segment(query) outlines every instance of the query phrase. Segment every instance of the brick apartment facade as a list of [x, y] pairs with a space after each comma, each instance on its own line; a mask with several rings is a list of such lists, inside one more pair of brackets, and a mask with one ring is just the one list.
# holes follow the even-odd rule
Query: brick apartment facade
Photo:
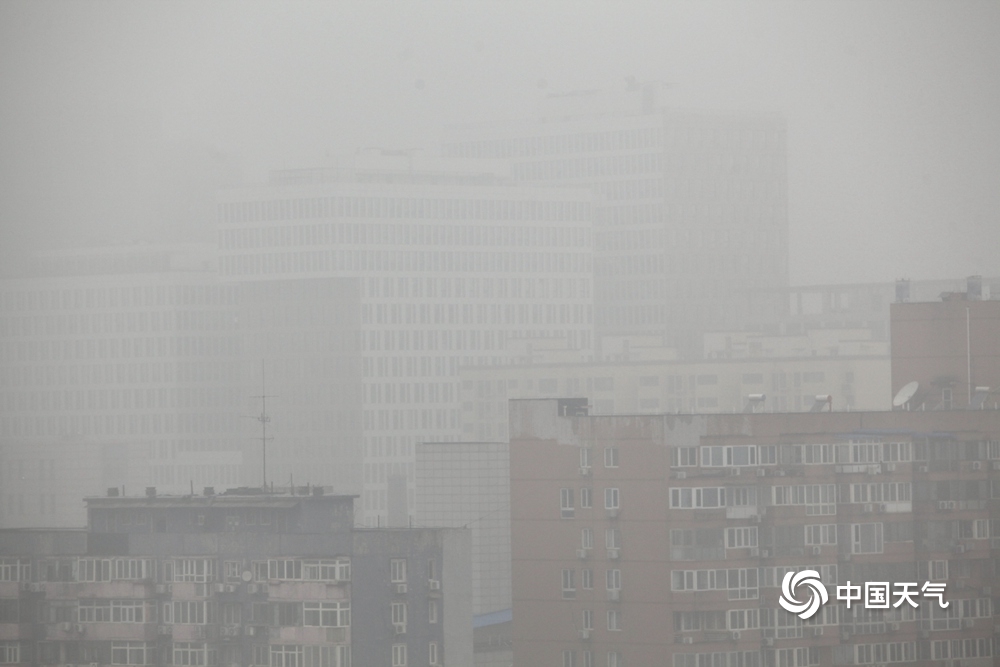
[[[996, 665], [998, 626], [993, 614], [1000, 563], [1000, 412], [992, 410], [699, 415], [575, 416], [571, 402], [554, 400], [511, 401], [511, 489], [514, 664], [522, 666], [605, 667], [785, 667], [895, 663], [981, 667]], [[837, 586], [852, 582], [944, 582], [946, 610], [934, 598], [916, 597], [917, 605], [878, 611], [837, 599]], [[807, 622], [783, 610], [778, 602], [782, 577], [788, 570], [817, 569], [830, 600]]]
[[470, 549], [467, 531], [448, 529], [355, 529], [353, 496], [266, 494], [252, 490], [219, 495], [156, 497], [152, 489], [146, 498], [109, 497], [88, 499], [88, 530], [0, 530], [0, 665], [256, 665], [278, 667], [419, 666], [472, 663], [472, 627]]

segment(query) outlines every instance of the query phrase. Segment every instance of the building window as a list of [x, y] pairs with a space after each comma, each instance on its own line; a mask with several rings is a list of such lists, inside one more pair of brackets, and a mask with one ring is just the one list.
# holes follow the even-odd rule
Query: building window
[[303, 602], [303, 625], [318, 627], [348, 627], [350, 623], [350, 603], [346, 602]]
[[583, 610], [582, 615], [582, 629], [587, 630], [593, 630], [593, 610]]
[[406, 603], [402, 602], [393, 602], [391, 605], [391, 615], [392, 623], [397, 629], [401, 627], [405, 630], [407, 619]]
[[751, 527], [735, 527], [726, 529], [726, 548], [736, 548], [757, 547], [757, 526]]
[[428, 655], [429, 665], [433, 666], [438, 664], [438, 644], [435, 642], [430, 642], [428, 646]]
[[113, 641], [112, 646], [111, 663], [117, 665], [142, 665], [153, 664], [153, 655], [154, 651], [153, 646], [147, 646], [145, 642], [122, 641]]
[[406, 667], [407, 663], [407, 648], [405, 644], [394, 644], [392, 647], [392, 667]]
[[438, 621], [438, 605], [436, 600], [430, 600], [428, 603], [428, 622], [431, 624], [436, 624]]
[[391, 559], [390, 564], [390, 581], [393, 583], [404, 583], [407, 581], [406, 568], [406, 559]]
[[621, 569], [608, 569], [606, 572], [606, 587], [608, 591], [617, 590], [621, 589]]
[[575, 571], [571, 569], [562, 569], [562, 595], [564, 599], [571, 599], [576, 597], [576, 590], [574, 578]]
[[585, 650], [581, 653], [583, 658], [581, 667], [594, 667], [594, 659], [593, 652], [589, 650]]
[[593, 571], [590, 569], [583, 569], [581, 572], [581, 587], [588, 590], [593, 588]]
[[617, 468], [619, 464], [618, 461], [618, 447], [609, 447], [604, 449], [604, 462], [605, 468]]
[[619, 488], [605, 488], [605, 509], [619, 509]]
[[0, 664], [16, 664], [21, 662], [20, 657], [20, 646], [19, 642], [13, 641], [4, 641], [0, 643]]
[[607, 667], [622, 667], [622, 662], [620, 653], [616, 651], [612, 651], [607, 654]]
[[[215, 655], [215, 649], [206, 647], [204, 642], [173, 642], [173, 665], [212, 665], [216, 664]], [[302, 664], [302, 646], [285, 646], [271, 645], [272, 656], [271, 663], [272, 667], [294, 667]], [[281, 650], [285, 649], [298, 650], [297, 659], [293, 657], [288, 660], [275, 660], [275, 649]]]
[[562, 488], [560, 491], [560, 500], [561, 514], [562, 518], [571, 518], [575, 515], [574, 504], [574, 490], [570, 488]]
[[591, 467], [591, 456], [592, 450], [588, 447], [581, 447], [580, 452], [580, 468], [587, 468]]
[[864, 524], [851, 524], [852, 538], [852, 553], [856, 554], [877, 553], [883, 553], [883, 540], [882, 529], [883, 527], [881, 523], [868, 523]]
[[620, 610], [607, 610], [607, 629], [610, 631], [621, 631], [621, 614]]
[[608, 528], [606, 531], [606, 549], [621, 549], [621, 533], [619, 528]]
[[580, 489], [580, 507], [586, 509], [592, 508], [592, 489], [588, 487], [584, 487]]
[[805, 545], [833, 545], [837, 544], [837, 524], [820, 524], [818, 525], [809, 525], [805, 526]]
[[562, 667], [576, 667], [575, 656], [575, 652], [570, 650], [564, 650], [562, 653]]

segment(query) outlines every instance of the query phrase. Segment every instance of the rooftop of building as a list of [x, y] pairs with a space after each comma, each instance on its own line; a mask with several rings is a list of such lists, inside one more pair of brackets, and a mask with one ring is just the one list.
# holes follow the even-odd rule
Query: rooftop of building
[[304, 500], [353, 501], [359, 495], [327, 493], [325, 487], [315, 486], [294, 488], [278, 488], [265, 490], [257, 487], [241, 487], [228, 489], [216, 494], [213, 488], [205, 488], [202, 494], [170, 495], [159, 495], [155, 487], [147, 487], [145, 495], [139, 496], [130, 496], [118, 495], [118, 488], [108, 488], [108, 495], [84, 498], [84, 502], [90, 507], [161, 507], [269, 507], [288, 508], [293, 507]]

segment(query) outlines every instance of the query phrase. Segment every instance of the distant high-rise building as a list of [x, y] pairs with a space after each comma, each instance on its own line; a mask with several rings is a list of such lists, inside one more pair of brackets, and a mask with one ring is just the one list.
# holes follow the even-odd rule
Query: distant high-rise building
[[446, 132], [442, 149], [447, 156], [508, 161], [517, 184], [585, 186], [595, 193], [595, 326], [599, 334], [661, 333], [685, 356], [697, 356], [703, 331], [740, 328], [750, 323], [774, 321], [787, 308], [782, 293], [788, 285], [788, 238], [786, 132], [781, 118], [763, 115], [692, 112], [661, 106], [654, 85], [635, 85], [619, 95], [586, 92], [549, 96], [537, 117], [515, 122], [452, 128]]
[[181, 492], [192, 485], [241, 484], [243, 461], [238, 422], [244, 401], [240, 387], [241, 338], [238, 328], [236, 286], [220, 283], [215, 268], [215, 255], [212, 247], [133, 245], [47, 252], [39, 257], [35, 275], [0, 281], [0, 526], [80, 526], [86, 519], [78, 497], [103, 491], [104, 486], [155, 484]]
[[[364, 452], [363, 507], [369, 522], [384, 521], [389, 513], [388, 480], [405, 474], [409, 484], [406, 501], [412, 515], [415, 443], [457, 440], [461, 435], [458, 369], [463, 365], [505, 363], [511, 337], [561, 337], [579, 349], [592, 345], [592, 199], [588, 190], [511, 185], [494, 163], [469, 169], [468, 161], [420, 159], [409, 155], [362, 154], [352, 167], [278, 172], [269, 184], [228, 190], [219, 194], [220, 273], [225, 282], [241, 284], [316, 278], [355, 280], [360, 298], [361, 410]], [[305, 377], [322, 372], [319, 367], [304, 367]]]

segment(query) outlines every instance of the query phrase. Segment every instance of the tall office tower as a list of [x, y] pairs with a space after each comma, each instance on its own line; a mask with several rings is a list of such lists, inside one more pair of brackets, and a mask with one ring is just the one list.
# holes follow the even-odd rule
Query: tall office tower
[[[364, 469], [363, 507], [368, 521], [381, 522], [390, 514], [389, 497], [398, 498], [408, 506], [393, 510], [394, 517], [413, 513], [414, 443], [452, 441], [460, 438], [459, 366], [505, 362], [511, 337], [564, 337], [574, 348], [591, 345], [592, 281], [591, 195], [586, 190], [511, 186], [496, 168], [471, 170], [452, 161], [422, 161], [410, 156], [362, 155], [352, 167], [274, 173], [269, 184], [223, 191], [219, 196], [218, 214], [221, 274], [224, 280], [239, 283], [326, 277], [356, 280], [360, 292]], [[408, 491], [399, 495], [388, 480], [407, 479]], [[320, 368], [305, 368], [305, 373], [321, 373]]]
[[682, 111], [657, 104], [654, 86], [635, 86], [618, 96], [590, 92], [548, 97], [537, 118], [515, 122], [448, 129], [442, 146], [445, 156], [509, 160], [514, 180], [521, 184], [570, 185], [590, 188], [595, 193], [595, 328], [599, 334], [645, 333], [662, 335], [685, 356], [698, 356], [701, 332], [748, 327], [774, 320], [787, 308], [782, 290], [788, 286], [788, 234], [785, 129], [782, 121], [775, 117]]
[[41, 255], [35, 276], [0, 281], [0, 481], [0, 525], [79, 526], [86, 520], [79, 494], [101, 492], [103, 486], [155, 484], [181, 492], [199, 484], [233, 484], [241, 482], [242, 457], [237, 424], [244, 403], [239, 378], [240, 339], [236, 324], [237, 298], [235, 286], [219, 283], [211, 246], [127, 246], [52, 252]]

